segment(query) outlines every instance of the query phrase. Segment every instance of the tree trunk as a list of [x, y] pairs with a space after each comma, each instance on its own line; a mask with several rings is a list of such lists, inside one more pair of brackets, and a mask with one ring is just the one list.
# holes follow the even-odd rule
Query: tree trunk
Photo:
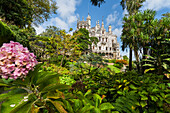
[[140, 74], [140, 72], [139, 59], [138, 51], [136, 45], [134, 48], [134, 52], [137, 64], [135, 65], [137, 65], [137, 69]]
[[61, 61], [60, 67], [61, 66], [62, 66], [65, 55], [65, 50]]
[[130, 48], [129, 57], [129, 71], [133, 70], [132, 69], [132, 47], [128, 47]]

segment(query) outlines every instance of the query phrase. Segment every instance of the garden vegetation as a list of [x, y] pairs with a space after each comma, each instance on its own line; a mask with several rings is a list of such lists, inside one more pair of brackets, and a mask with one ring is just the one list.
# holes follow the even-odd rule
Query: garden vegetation
[[[122, 0], [121, 3], [122, 7], [127, 9], [128, 13], [123, 19], [123, 27], [121, 39], [123, 44], [121, 50], [130, 49], [129, 60], [127, 56], [123, 56], [123, 60], [109, 59], [103, 59], [101, 55], [93, 53], [87, 55], [84, 53], [91, 51], [91, 44], [99, 42], [96, 37], [89, 37], [89, 32], [85, 29], [81, 29], [72, 35], [68, 34], [73, 30], [71, 28], [69, 32], [60, 29], [55, 26], [48, 26], [44, 32], [39, 35], [36, 35], [35, 30], [31, 25], [41, 23], [48, 19], [51, 14], [55, 14], [57, 9], [56, 4], [53, 0], [48, 0], [44, 1], [40, 0], [0, 0], [0, 74], [0, 112], [5, 113], [168, 113], [170, 110], [170, 38], [169, 34], [170, 30], [170, 18], [169, 13], [164, 14], [160, 20], [154, 18], [156, 12], [151, 10], [146, 10], [140, 13], [139, 9], [145, 0]], [[91, 0], [91, 3], [96, 6], [102, 5], [106, 0]], [[132, 49], [134, 52], [136, 61], [132, 61]], [[122, 67], [127, 66], [126, 70], [122, 71]], [[17, 7], [12, 7], [13, 5]]]

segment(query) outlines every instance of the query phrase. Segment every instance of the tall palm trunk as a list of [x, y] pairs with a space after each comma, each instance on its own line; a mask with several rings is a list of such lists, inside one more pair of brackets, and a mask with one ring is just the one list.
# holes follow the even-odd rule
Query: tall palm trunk
[[[143, 47], [143, 58], [141, 59], [145, 60], [146, 58], [146, 56], [144, 56], [148, 54], [147, 53], [148, 49], [145, 47], [146, 45]], [[144, 74], [145, 68], [145, 66], [143, 66], [146, 62], [144, 61], [142, 61], [142, 74]]]
[[128, 47], [130, 48], [129, 57], [129, 71], [133, 70], [132, 69], [132, 47]]
[[138, 51], [136, 45], [134, 48], [134, 52], [137, 64], [136, 63], [137, 67], [138, 72], [140, 72], [139, 59]]

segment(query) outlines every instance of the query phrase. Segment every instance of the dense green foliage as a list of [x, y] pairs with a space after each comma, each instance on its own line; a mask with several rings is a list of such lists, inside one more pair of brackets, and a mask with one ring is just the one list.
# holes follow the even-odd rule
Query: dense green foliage
[[29, 28], [33, 22], [36, 25], [40, 23], [42, 23], [49, 18], [50, 18], [51, 14], [56, 14], [56, 8], [57, 10], [56, 2], [53, 0], [44, 0], [46, 1], [38, 0], [0, 0], [0, 17], [5, 21], [8, 23], [10, 23], [16, 25], [21, 28], [26, 27], [27, 24]]
[[[121, 39], [123, 42], [122, 50], [130, 46], [130, 50], [134, 50], [136, 61], [132, 63], [131, 54], [129, 59], [125, 56], [123, 56], [123, 60], [109, 59], [110, 60], [103, 59], [100, 55], [92, 53], [84, 54], [86, 51], [90, 52], [92, 43], [97, 43], [98, 41], [96, 37], [89, 37], [89, 32], [85, 29], [81, 29], [71, 36], [65, 30], [61, 30], [54, 26], [50, 26], [42, 33], [38, 36], [35, 35], [35, 30], [29, 26], [28, 28], [24, 28], [25, 25], [29, 25], [29, 21], [34, 22], [23, 15], [31, 16], [31, 18], [41, 22], [48, 18], [53, 11], [55, 12], [56, 7], [52, 8], [55, 3], [53, 0], [48, 0], [44, 1], [38, 0], [17, 0], [13, 1], [9, 0], [4, 1], [0, 0], [0, 3], [9, 3], [9, 12], [6, 13], [2, 6], [0, 7], [4, 16], [7, 16], [6, 21], [0, 21], [0, 31], [1, 45], [5, 42], [12, 40], [19, 42], [30, 49], [37, 57], [38, 61], [42, 61], [22, 80], [18, 79], [2, 79], [0, 74], [0, 112], [5, 113], [88, 113], [168, 113], [170, 110], [170, 42], [169, 34], [170, 28], [170, 22], [169, 13], [164, 14], [160, 20], [154, 19], [155, 11], [150, 10], [146, 10], [143, 12], [137, 12], [144, 0], [122, 0], [121, 5], [128, 10], [130, 15], [123, 17], [124, 24]], [[91, 0], [92, 4], [100, 6], [100, 4], [104, 2], [104, 0]], [[0, 55], [0, 65], [5, 63], [7, 67], [11, 65], [3, 61], [2, 55]], [[127, 66], [129, 62], [129, 70], [122, 71], [122, 67]], [[14, 26], [3, 22], [12, 22], [14, 18]], [[15, 12], [17, 8], [22, 9], [20, 14]], [[21, 21], [18, 21], [24, 17], [28, 19]], [[34, 9], [34, 11], [29, 15], [26, 14]], [[24, 5], [28, 6], [28, 10], [24, 9]], [[11, 7], [10, 4], [14, 4], [15, 7]], [[139, 57], [141, 53], [143, 58]], [[144, 52], [137, 53], [142, 50]], [[42, 12], [41, 13], [42, 9], [46, 11]], [[2, 69], [0, 66], [0, 73]], [[46, 18], [40, 18], [44, 16]], [[128, 71], [132, 69], [134, 71]]]
[[1, 21], [0, 22], [0, 32], [1, 30], [0, 35], [0, 45], [1, 47], [3, 43], [8, 42], [11, 40], [15, 40], [15, 34], [14, 33], [6, 24]]
[[90, 51], [91, 53], [92, 47], [91, 46], [93, 42], [95, 45], [96, 45], [98, 41], [99, 40], [95, 37], [90, 37], [89, 34], [88, 30], [85, 29], [85, 28], [81, 28], [75, 33], [73, 34], [79, 34], [79, 35], [76, 40], [76, 41], [79, 45], [81, 51], [86, 52]]

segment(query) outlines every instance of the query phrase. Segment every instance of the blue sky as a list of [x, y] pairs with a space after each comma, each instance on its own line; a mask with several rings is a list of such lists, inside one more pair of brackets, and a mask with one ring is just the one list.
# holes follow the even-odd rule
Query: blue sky
[[[92, 23], [92, 27], [95, 26], [97, 20], [99, 20], [99, 21], [101, 25], [102, 18], [103, 16], [104, 26], [105, 24], [105, 29], [108, 30], [108, 26], [111, 25], [112, 27], [113, 34], [115, 34], [119, 37], [117, 39], [121, 47], [121, 41], [120, 39], [122, 27], [122, 19], [125, 13], [126, 15], [127, 11], [122, 9], [121, 5], [120, 7], [120, 1], [122, 0], [104, 0], [107, 1], [100, 6], [101, 7], [92, 6], [90, 2], [90, 0], [56, 0], [58, 8], [57, 13], [57, 15], [52, 15], [52, 17], [47, 21], [40, 25], [39, 24], [39, 28], [35, 27], [37, 34], [38, 34], [45, 30], [46, 26], [50, 26], [51, 25], [56, 26], [67, 31], [70, 29], [68, 28], [74, 28], [72, 29], [76, 30], [76, 27], [77, 19], [83, 20], [82, 19], [83, 16], [85, 20], [89, 11], [89, 15], [90, 13]], [[157, 11], [156, 18], [160, 19], [162, 14], [167, 13], [165, 12], [170, 12], [170, 0], [147, 0], [143, 3], [143, 7], [140, 10], [142, 11], [146, 9], [152, 9], [156, 11]], [[127, 55], [128, 57], [128, 51], [126, 52], [121, 51], [121, 55]]]

